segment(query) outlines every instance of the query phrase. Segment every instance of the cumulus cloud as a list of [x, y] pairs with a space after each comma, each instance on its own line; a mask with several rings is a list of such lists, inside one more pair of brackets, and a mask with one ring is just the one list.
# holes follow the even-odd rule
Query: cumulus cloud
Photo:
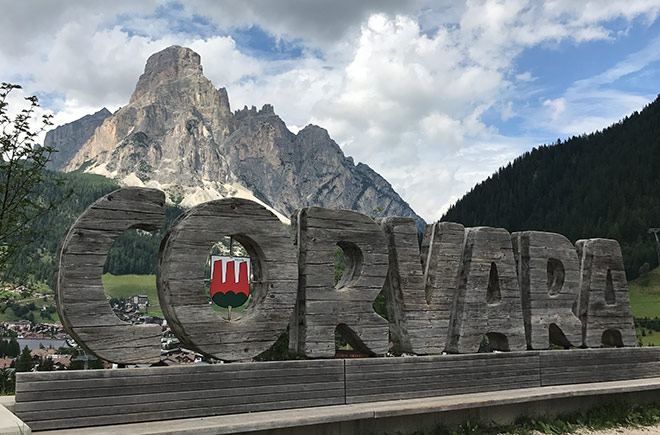
[[[0, 74], [4, 81], [23, 81], [27, 92], [45, 95], [59, 122], [70, 121], [105, 106], [113, 110], [127, 102], [149, 55], [171, 44], [186, 45], [200, 53], [205, 73], [217, 87], [227, 86], [232, 108], [270, 103], [294, 131], [312, 122], [326, 128], [348, 154], [370, 165], [388, 179], [399, 193], [427, 220], [438, 219], [448, 206], [475, 184], [525, 150], [538, 143], [537, 137], [501, 134], [493, 120], [519, 119], [543, 134], [577, 134], [603, 127], [649, 100], [647, 95], [634, 95], [613, 89], [608, 85], [659, 58], [660, 38], [602, 73], [581, 80], [559, 94], [544, 95], [534, 73], [519, 69], [516, 61], [527, 49], [543, 44], [551, 46], [567, 41], [578, 46], [586, 41], [615, 40], [622, 32], [609, 26], [614, 20], [649, 25], [657, 19], [660, 7], [656, 0], [613, 1], [531, 0], [467, 0], [463, 2], [422, 0], [379, 0], [351, 1], [291, 0], [284, 2], [257, 0], [239, 2], [198, 0], [177, 3], [158, 0], [93, 3], [74, 0], [65, 2], [12, 2], [2, 9], [11, 12], [0, 16]], [[276, 41], [297, 46], [301, 53], [290, 58], [266, 58], [240, 45], [235, 32], [256, 26]], [[537, 110], [529, 110], [520, 94], [535, 95]]]

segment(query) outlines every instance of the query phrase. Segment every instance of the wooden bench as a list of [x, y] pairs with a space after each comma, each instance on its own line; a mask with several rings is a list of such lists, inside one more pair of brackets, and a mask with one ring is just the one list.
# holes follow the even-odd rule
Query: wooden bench
[[133, 369], [19, 373], [17, 377], [16, 402], [16, 414], [34, 430], [90, 426], [196, 417], [283, 409], [300, 408], [344, 403], [344, 368], [342, 360], [325, 360], [206, 365]]
[[540, 366], [541, 386], [548, 386], [624, 380], [651, 378], [660, 376], [660, 348], [648, 347], [644, 348], [613, 348], [547, 351], [540, 353]]
[[446, 355], [423, 357], [355, 359], [345, 360], [346, 370], [346, 403], [356, 403], [400, 399], [428, 397], [533, 387], [540, 387], [539, 358], [538, 352], [489, 353], [462, 355]]
[[538, 351], [416, 357], [345, 359], [223, 364], [132, 369], [17, 373], [16, 415], [34, 430], [46, 430], [241, 414], [253, 412], [322, 407], [332, 405], [353, 405], [398, 400], [407, 400], [491, 392], [521, 390], [553, 386], [573, 386], [576, 390], [587, 384], [608, 381], [633, 380], [660, 377], [660, 348], [625, 348], [621, 349], [586, 349], [563, 351]]

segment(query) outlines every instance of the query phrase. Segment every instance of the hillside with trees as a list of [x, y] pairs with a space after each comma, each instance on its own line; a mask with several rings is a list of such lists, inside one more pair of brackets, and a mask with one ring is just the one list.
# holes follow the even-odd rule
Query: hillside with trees
[[[15, 284], [32, 285], [41, 281], [52, 288], [57, 247], [64, 233], [79, 215], [98, 198], [119, 188], [116, 182], [102, 176], [79, 172], [65, 173], [45, 171], [45, 178], [40, 195], [41, 200], [46, 202], [53, 201], [58, 204], [57, 208], [44, 214], [33, 220], [32, 225], [40, 229], [45, 229], [36, 241], [24, 247], [13, 256], [6, 270], [4, 279]], [[165, 232], [165, 228], [151, 233], [137, 230], [130, 230], [121, 235], [113, 246], [108, 256], [105, 271], [115, 275], [132, 274], [155, 274], [159, 244]], [[177, 207], [166, 207], [167, 228], [183, 210]]]
[[606, 237], [618, 240], [622, 247], [627, 276], [632, 279], [658, 265], [655, 242], [648, 230], [660, 226], [660, 97], [639, 112], [635, 112], [617, 123], [601, 131], [538, 147], [516, 159], [476, 186], [447, 211], [441, 220], [459, 222], [467, 226], [494, 226], [506, 228], [510, 231], [539, 230], [561, 233], [573, 241], [584, 238]]

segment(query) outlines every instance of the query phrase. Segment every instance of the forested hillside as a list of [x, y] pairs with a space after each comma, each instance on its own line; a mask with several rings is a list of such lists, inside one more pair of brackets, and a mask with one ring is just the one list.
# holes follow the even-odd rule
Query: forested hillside
[[634, 278], [647, 268], [643, 264], [648, 262], [651, 268], [657, 265], [655, 243], [647, 229], [660, 226], [660, 97], [640, 111], [636, 112], [603, 131], [577, 137], [549, 146], [541, 146], [521, 156], [475, 187], [447, 211], [442, 220], [459, 222], [467, 226], [485, 225], [503, 227], [511, 231], [526, 230], [543, 230], [564, 234], [574, 242], [581, 238], [603, 237], [616, 239], [621, 243], [628, 279]]
[[[75, 219], [95, 200], [119, 187], [116, 182], [102, 176], [82, 173], [78, 171], [70, 173], [49, 172], [41, 192], [42, 198], [46, 201], [56, 201], [58, 205], [57, 209], [43, 215], [33, 223], [36, 227], [44, 230], [41, 238], [21, 251], [13, 260], [7, 271], [6, 280], [15, 284], [32, 284], [36, 282], [44, 282], [52, 287], [55, 265], [56, 250], [62, 236]], [[152, 233], [134, 230], [128, 231], [119, 238], [110, 251], [105, 271], [114, 274], [155, 274], [158, 248], [166, 229], [162, 229]], [[166, 208], [167, 226], [183, 211], [176, 207]], [[61, 179], [64, 183], [56, 183], [55, 179]]]

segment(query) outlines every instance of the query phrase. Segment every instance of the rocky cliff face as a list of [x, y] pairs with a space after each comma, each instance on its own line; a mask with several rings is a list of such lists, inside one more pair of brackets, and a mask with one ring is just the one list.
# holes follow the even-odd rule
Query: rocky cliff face
[[66, 167], [68, 171], [80, 168], [114, 178], [126, 185], [142, 185], [166, 190], [171, 201], [187, 206], [222, 197], [238, 196], [260, 201], [285, 219], [297, 208], [309, 205], [351, 209], [370, 214], [380, 207], [383, 215], [410, 216], [422, 221], [383, 178], [364, 164], [355, 165], [322, 128], [310, 124], [296, 135], [289, 131], [270, 105], [231, 112], [227, 93], [224, 88], [217, 89], [204, 77], [199, 55], [190, 49], [173, 46], [151, 56], [128, 104], [106, 119], [70, 160]]
[[47, 165], [48, 169], [59, 170], [63, 170], [85, 143], [89, 140], [96, 130], [111, 114], [105, 107], [92, 115], [87, 115], [73, 122], [58, 127], [46, 133], [44, 141], [44, 146], [49, 146], [59, 151], [52, 154], [51, 159]]

